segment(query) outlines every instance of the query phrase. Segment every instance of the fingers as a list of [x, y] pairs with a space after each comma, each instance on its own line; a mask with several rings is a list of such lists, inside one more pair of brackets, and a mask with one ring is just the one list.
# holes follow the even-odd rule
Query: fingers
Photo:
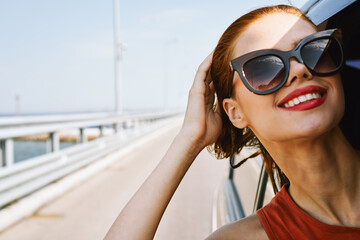
[[213, 100], [215, 96], [215, 91], [213, 82], [209, 83], [211, 84], [204, 83], [205, 87], [206, 85], [206, 89], [205, 96], [207, 97], [211, 97]]
[[208, 70], [206, 76], [205, 81], [208, 85], [209, 84], [212, 82], [210, 71], [211, 70]]
[[215, 88], [213, 82], [210, 82], [209, 86], [211, 91], [211, 93], [215, 93]]
[[209, 71], [212, 61], [213, 52], [205, 58], [205, 59], [200, 65], [196, 73], [193, 85], [189, 92], [188, 105], [187, 112], [191, 110], [199, 113], [203, 111], [207, 112], [213, 108], [214, 100], [215, 99], [214, 88], [210, 75]]
[[220, 109], [219, 104], [216, 93], [215, 94], [215, 90], [213, 82], [212, 81], [209, 85], [210, 90], [212, 97], [213, 95], [212, 106], [212, 110], [216, 113], [220, 113]]
[[214, 105], [214, 109], [213, 109], [215, 113], [221, 114], [220, 113], [220, 109], [218, 100], [216, 98], [216, 101]]
[[193, 85], [194, 87], [198, 87], [203, 86], [203, 82], [211, 83], [211, 78], [209, 72], [208, 74], [212, 61], [213, 51], [212, 53], [205, 58], [205, 59], [200, 65], [196, 73]]
[[197, 73], [201, 73], [201, 74], [205, 73], [205, 77], [207, 72], [208, 71], [212, 61], [213, 53], [213, 52], [209, 54], [199, 66], [197, 72]]
[[207, 87], [205, 98], [206, 109], [207, 108], [209, 110], [215, 111], [216, 108], [217, 96], [216, 96], [213, 82], [212, 82], [209, 84], [204, 83]]
[[212, 81], [210, 73], [210, 67], [212, 62], [213, 52], [205, 59], [205, 61], [204, 62], [208, 60], [207, 58], [211, 59], [210, 60], [210, 62], [208, 66], [205, 67], [207, 67], [206, 72], [205, 82], [208, 84], [210, 84]]

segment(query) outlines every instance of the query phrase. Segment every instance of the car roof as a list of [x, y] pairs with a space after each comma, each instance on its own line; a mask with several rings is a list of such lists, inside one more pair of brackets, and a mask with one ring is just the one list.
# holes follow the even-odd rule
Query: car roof
[[310, 18], [314, 24], [318, 25], [329, 18], [333, 16], [353, 3], [357, 1], [355, 0], [289, 0], [290, 4], [298, 8]]

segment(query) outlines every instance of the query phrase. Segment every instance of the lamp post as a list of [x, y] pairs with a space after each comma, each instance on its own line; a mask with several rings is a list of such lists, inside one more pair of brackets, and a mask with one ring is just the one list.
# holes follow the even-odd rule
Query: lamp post
[[17, 93], [16, 92], [15, 97], [16, 112], [16, 116], [20, 116], [21, 114], [21, 104], [20, 100], [21, 101], [20, 95], [21, 94]]
[[124, 48], [120, 40], [120, 10], [119, 6], [120, 6], [119, 0], [114, 0], [114, 48], [115, 54], [114, 52], [115, 57], [114, 61], [115, 69], [114, 75], [115, 79], [115, 112], [119, 114], [121, 114], [123, 110], [122, 99], [122, 88], [121, 67], [121, 60], [122, 56], [121, 55]]

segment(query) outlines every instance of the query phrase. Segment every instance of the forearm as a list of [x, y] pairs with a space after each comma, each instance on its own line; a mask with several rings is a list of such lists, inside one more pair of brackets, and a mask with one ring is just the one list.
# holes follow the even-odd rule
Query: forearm
[[178, 135], [174, 140], [168, 151], [155, 169], [122, 211], [107, 234], [106, 239], [153, 239], [158, 225], [165, 210], [174, 193], [191, 164], [201, 150], [201, 147], [191, 143], [183, 136]]

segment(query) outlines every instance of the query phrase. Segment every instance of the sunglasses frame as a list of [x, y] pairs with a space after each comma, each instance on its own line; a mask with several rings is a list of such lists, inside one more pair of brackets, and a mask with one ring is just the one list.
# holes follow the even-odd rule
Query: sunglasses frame
[[[328, 76], [333, 74], [339, 71], [343, 65], [344, 59], [342, 45], [339, 39], [341, 39], [341, 31], [338, 29], [330, 29], [328, 30], [320, 31], [308, 36], [303, 39], [296, 45], [294, 49], [287, 51], [283, 51], [275, 49], [267, 49], [259, 50], [245, 54], [230, 61], [230, 66], [233, 73], [229, 85], [229, 96], [231, 96], [233, 81], [233, 75], [235, 71], [238, 73], [241, 79], [247, 88], [252, 92], [259, 95], [265, 95], [270, 94], [280, 89], [286, 82], [288, 78], [290, 70], [290, 58], [294, 57], [298, 62], [306, 66], [310, 73], [317, 76]], [[279, 85], [271, 89], [262, 91], [254, 89], [247, 80], [243, 71], [243, 66], [249, 61], [255, 58], [268, 55], [272, 55], [278, 57], [283, 62], [285, 70], [284, 78]], [[339, 44], [341, 57], [341, 61], [339, 65], [335, 70], [328, 73], [318, 73], [308, 67], [304, 62], [301, 56], [301, 50], [303, 46], [313, 41], [319, 39], [330, 39], [335, 41]]]

